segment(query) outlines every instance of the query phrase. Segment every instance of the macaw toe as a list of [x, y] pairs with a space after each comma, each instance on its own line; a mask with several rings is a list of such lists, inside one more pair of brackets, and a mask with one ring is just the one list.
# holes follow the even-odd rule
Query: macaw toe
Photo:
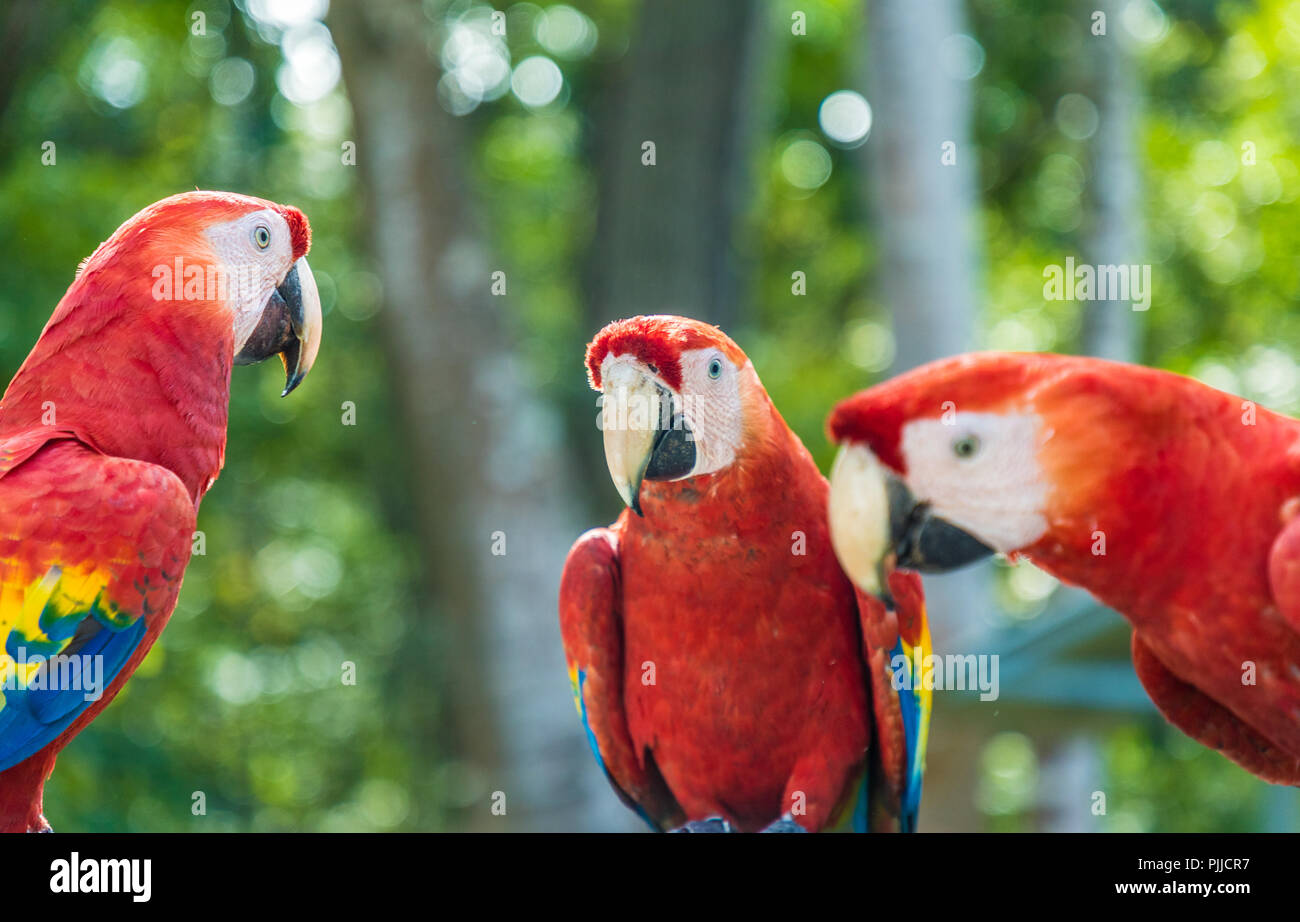
[[670, 831], [678, 833], [729, 833], [735, 831], [729, 822], [719, 816], [703, 820], [688, 821], [685, 825]]
[[791, 815], [788, 814], [783, 816], [760, 831], [763, 833], [806, 833], [809, 831], [793, 819]]

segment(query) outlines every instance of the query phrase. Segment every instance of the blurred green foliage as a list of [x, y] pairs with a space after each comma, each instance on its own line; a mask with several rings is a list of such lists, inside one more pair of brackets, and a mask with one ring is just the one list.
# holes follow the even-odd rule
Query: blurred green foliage
[[[339, 157], [350, 123], [343, 85], [296, 103], [276, 24], [228, 1], [78, 3], [76, 25], [59, 33], [51, 59], [22, 77], [0, 145], [0, 345], [0, 379], [16, 370], [82, 258], [136, 209], [191, 187], [233, 189], [302, 206], [314, 225], [312, 261], [327, 312], [322, 356], [306, 386], [282, 402], [274, 369], [236, 370], [226, 470], [199, 513], [207, 553], [192, 560], [174, 622], [117, 702], [67, 751], [47, 788], [47, 815], [57, 830], [436, 830], [467, 795], [455, 758], [438, 740], [439, 686], [415, 695], [402, 645], [426, 618], [397, 414], [375, 321], [383, 286], [364, 260], [356, 175]], [[1144, 322], [1144, 361], [1195, 375], [1284, 411], [1300, 410], [1297, 236], [1300, 220], [1300, 2], [1135, 2], [1123, 25], [1140, 38], [1144, 227], [1157, 293]], [[747, 257], [740, 340], [782, 412], [825, 467], [831, 456], [821, 425], [830, 404], [883, 374], [893, 356], [890, 311], [871, 297], [878, 275], [861, 150], [838, 147], [818, 131], [818, 105], [832, 91], [861, 85], [866, 18], [857, 0], [777, 0], [766, 5], [772, 64], [760, 93], [766, 115], [751, 157], [756, 183], [736, 241]], [[1077, 350], [1080, 303], [1043, 301], [1043, 267], [1080, 250], [1091, 165], [1078, 102], [1078, 60], [1087, 53], [1086, 7], [1019, 0], [971, 0], [968, 24], [985, 57], [972, 86], [986, 264], [981, 344], [996, 348]], [[573, 0], [599, 37], [566, 55], [542, 38], [542, 5], [508, 6], [510, 58], [552, 53], [565, 77], [555, 102], [531, 109], [509, 92], [468, 112], [474, 191], [511, 276], [514, 335], [533, 384], [557, 406], [587, 405], [579, 352], [592, 333], [582, 318], [581, 261], [593, 231], [596, 184], [589, 158], [590, 104], [608, 63], [628, 46], [638, 8], [629, 0]], [[1111, 806], [1099, 829], [1259, 829], [1267, 787], [1158, 721], [1115, 718], [1102, 743]], [[992, 829], [1025, 829], [1037, 764], [1033, 739], [1001, 733], [981, 753], [974, 799]], [[793, 184], [786, 157], [795, 143], [824, 147], [831, 172], [815, 190]], [[485, 5], [426, 4], [448, 20], [486, 16]], [[1017, 603], [1030, 618], [1047, 589], [1027, 577]], [[807, 37], [791, 40], [790, 13], [807, 13]], [[813, 279], [801, 298], [790, 293], [794, 269]], [[205, 13], [207, 36], [191, 35], [194, 11]], [[193, 793], [205, 793], [207, 816], [191, 815]], [[45, 141], [56, 142], [57, 165], [41, 164]], [[344, 402], [356, 404], [356, 427], [342, 425]], [[345, 660], [365, 681], [340, 683]]]

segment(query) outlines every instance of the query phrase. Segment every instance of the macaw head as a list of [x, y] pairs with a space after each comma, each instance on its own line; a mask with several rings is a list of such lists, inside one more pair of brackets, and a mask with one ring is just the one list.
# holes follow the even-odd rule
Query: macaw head
[[827, 423], [832, 440], [842, 445], [831, 472], [830, 520], [833, 543], [845, 569], [865, 590], [878, 586], [881, 562], [893, 551], [898, 565], [930, 573], [954, 569], [993, 553], [1036, 555], [1036, 550], [1086, 549], [1098, 524], [1120, 508], [1131, 517], [1149, 499], [1125, 487], [1146, 479], [1141, 469], [1157, 470], [1165, 433], [1173, 430], [1176, 399], [1167, 381], [1187, 381], [1167, 373], [1094, 359], [1044, 354], [985, 353], [960, 356], [928, 364], [848, 398], [835, 407]]
[[97, 326], [110, 319], [128, 331], [134, 326], [142, 336], [160, 323], [190, 340], [206, 340], [211, 349], [228, 350], [233, 364], [250, 364], [279, 354], [286, 370], [285, 396], [299, 385], [310, 370], [319, 350], [322, 328], [321, 303], [312, 272], [305, 258], [312, 237], [306, 217], [296, 208], [238, 194], [196, 191], [175, 195], [152, 204], [129, 219], [84, 262], [46, 331], [64, 324], [75, 327], [80, 320]]
[[0, 400], [0, 432], [42, 427], [68, 432], [103, 452], [164, 465], [178, 474], [197, 500], [220, 472], [224, 457], [231, 367], [280, 355], [285, 367], [287, 396], [311, 370], [320, 346], [323, 308], [305, 255], [311, 242], [308, 221], [298, 209], [232, 193], [193, 191], [165, 198], [128, 219], [82, 263], [39, 339]]
[[684, 317], [659, 315], [634, 317], [608, 324], [588, 346], [586, 360], [590, 386], [602, 394], [601, 425], [607, 464], [613, 483], [626, 504], [641, 516], [640, 495], [643, 481], [678, 481], [725, 471], [742, 459], [770, 404], [755, 372], [744, 352], [717, 327]]

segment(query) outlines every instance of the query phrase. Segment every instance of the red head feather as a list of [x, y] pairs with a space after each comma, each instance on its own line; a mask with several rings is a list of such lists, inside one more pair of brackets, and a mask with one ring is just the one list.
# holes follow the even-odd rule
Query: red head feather
[[835, 408], [827, 423], [833, 441], [865, 444], [885, 464], [901, 475], [909, 474], [899, 446], [903, 428], [913, 420], [941, 418], [945, 412], [1033, 413], [1042, 420], [1047, 434], [1037, 455], [1050, 489], [1046, 511], [1052, 547], [1068, 549], [1087, 565], [1095, 522], [1108, 521], [1112, 530], [1122, 523], [1165, 521], [1170, 514], [1162, 505], [1172, 484], [1191, 482], [1204, 471], [1260, 451], [1282, 457], [1273, 439], [1292, 440], [1296, 423], [1258, 408], [1256, 425], [1242, 425], [1242, 400], [1171, 372], [1087, 357], [1021, 353], [979, 353], [931, 363], [848, 398]]
[[692, 349], [713, 347], [719, 349], [738, 367], [748, 361], [743, 351], [719, 328], [690, 318], [668, 315], [636, 316], [611, 323], [601, 330], [587, 348], [586, 361], [590, 384], [596, 390], [601, 389], [601, 366], [607, 355], [631, 355], [647, 366], [652, 366], [663, 381], [675, 390], [680, 390], [682, 380], [680, 359], [683, 352]]
[[305, 215], [298, 209], [292, 206], [271, 205], [284, 218], [289, 227], [294, 260], [302, 258], [309, 251], [311, 242], [311, 230]]
[[984, 412], [997, 410], [1023, 397], [1031, 386], [1060, 367], [1057, 363], [1064, 357], [1026, 353], [976, 353], [938, 361], [925, 365], [845, 399], [834, 408], [826, 424], [832, 441], [866, 444], [883, 463], [900, 473], [907, 473], [900, 449], [901, 432], [905, 424], [916, 419], [941, 417], [946, 410]]

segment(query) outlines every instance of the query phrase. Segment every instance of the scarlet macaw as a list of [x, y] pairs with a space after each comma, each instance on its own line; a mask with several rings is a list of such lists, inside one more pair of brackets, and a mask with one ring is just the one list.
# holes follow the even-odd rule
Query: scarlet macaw
[[612, 527], [591, 530], [577, 540], [566, 561], [558, 606], [574, 699], [593, 751], [618, 793], [656, 830], [688, 824], [690, 831], [818, 831], [840, 819], [856, 828], [913, 829], [918, 808], [930, 702], [928, 691], [893, 687], [888, 666], [895, 653], [929, 645], [918, 577], [900, 572], [886, 578], [900, 611], [889, 611], [876, 596], [856, 591], [835, 561], [826, 526], [827, 483], [797, 436], [783, 422], [742, 350], [717, 328], [682, 317], [656, 316], [617, 321], [601, 331], [586, 351], [590, 384], [603, 395], [602, 423], [607, 466], [626, 507]]
[[285, 395], [296, 387], [314, 364], [321, 336], [321, 304], [305, 255], [311, 242], [308, 222], [300, 210], [245, 196], [214, 192], [189, 192], [159, 201], [129, 219], [83, 263], [32, 351], [0, 400], [0, 769], [0, 831], [48, 831], [41, 804], [43, 786], [61, 749], [108, 705], [148, 652], [172, 613], [191, 551], [197, 507], [223, 465], [231, 367], [281, 354], [287, 373]]
[[1177, 374], [1098, 359], [1052, 355], [987, 353], [937, 361], [858, 394], [836, 406], [828, 423], [833, 438], [844, 445], [832, 475], [832, 494], [847, 497], [888, 497], [889, 515], [831, 510], [833, 537], [849, 572], [870, 573], [881, 558], [895, 553], [900, 566], [945, 571], [992, 552], [1023, 557], [1067, 583], [1082, 586], [1133, 623], [1132, 657], [1139, 678], [1162, 714], [1183, 732], [1272, 783], [1300, 784], [1300, 423]]

